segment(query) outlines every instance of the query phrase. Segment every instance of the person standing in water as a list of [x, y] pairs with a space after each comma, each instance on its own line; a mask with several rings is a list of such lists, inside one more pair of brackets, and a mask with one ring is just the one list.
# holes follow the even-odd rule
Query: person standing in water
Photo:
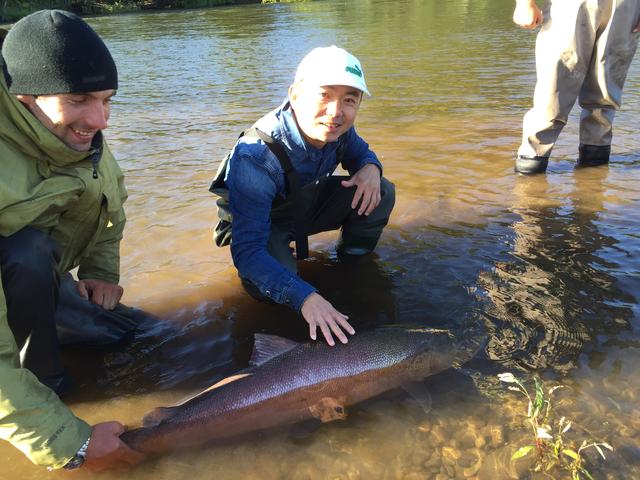
[[577, 165], [582, 167], [603, 165], [609, 162], [612, 139], [612, 126], [616, 110], [620, 108], [624, 83], [640, 37], [640, 0], [546, 0], [543, 9], [539, 8], [535, 0], [517, 0], [513, 18], [514, 22], [523, 28], [532, 29], [541, 26], [536, 45], [536, 66], [537, 78], [532, 109], [524, 116], [522, 139], [515, 161], [515, 171], [524, 174], [542, 173], [546, 171], [551, 153], [557, 139], [566, 123], [570, 112], [577, 98], [581, 107], [578, 154]]

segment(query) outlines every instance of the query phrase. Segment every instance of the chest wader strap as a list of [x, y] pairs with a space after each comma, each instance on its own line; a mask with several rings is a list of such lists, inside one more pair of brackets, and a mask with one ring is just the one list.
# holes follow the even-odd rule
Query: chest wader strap
[[267, 146], [270, 150], [278, 159], [284, 171], [289, 193], [288, 199], [292, 202], [293, 210], [295, 233], [296, 255], [297, 260], [303, 260], [309, 256], [307, 231], [304, 219], [305, 209], [303, 204], [299, 200], [300, 184], [297, 172], [295, 171], [287, 154], [282, 146], [272, 138], [263, 132], [257, 129], [251, 129]]

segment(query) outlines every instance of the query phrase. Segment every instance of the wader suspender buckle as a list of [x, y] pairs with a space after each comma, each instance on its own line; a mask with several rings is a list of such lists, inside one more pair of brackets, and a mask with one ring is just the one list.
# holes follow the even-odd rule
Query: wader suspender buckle
[[302, 260], [309, 257], [308, 240], [304, 218], [304, 207], [298, 200], [300, 185], [297, 173], [293, 167], [289, 158], [283, 147], [271, 137], [256, 128], [253, 128], [244, 133], [247, 134], [251, 131], [255, 131], [256, 135], [266, 144], [271, 151], [278, 159], [284, 171], [286, 180], [289, 190], [289, 195], [293, 205], [293, 209], [295, 233], [296, 255], [297, 260]]

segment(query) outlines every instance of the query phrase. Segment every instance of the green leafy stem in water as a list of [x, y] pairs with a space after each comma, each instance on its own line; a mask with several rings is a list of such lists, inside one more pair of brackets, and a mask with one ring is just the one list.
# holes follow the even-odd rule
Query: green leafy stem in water
[[521, 447], [512, 455], [511, 459], [516, 460], [526, 456], [533, 452], [537, 452], [537, 459], [533, 471], [547, 473], [555, 467], [570, 472], [572, 480], [580, 480], [583, 476], [588, 479], [593, 480], [592, 476], [586, 467], [582, 453], [585, 449], [594, 448], [606, 460], [603, 448], [613, 451], [613, 447], [606, 442], [589, 442], [584, 440], [578, 448], [573, 448], [564, 435], [570, 430], [572, 423], [563, 416], [558, 420], [553, 413], [551, 399], [552, 395], [560, 386], [554, 386], [547, 389], [546, 394], [542, 382], [538, 377], [534, 375], [534, 395], [530, 394], [522, 382], [511, 373], [502, 373], [498, 375], [500, 381], [509, 384], [509, 390], [518, 391], [528, 399], [527, 422], [531, 428], [536, 443]]

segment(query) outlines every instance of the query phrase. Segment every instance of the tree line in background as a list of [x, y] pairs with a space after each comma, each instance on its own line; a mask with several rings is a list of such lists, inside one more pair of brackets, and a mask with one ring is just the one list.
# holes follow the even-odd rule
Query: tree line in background
[[64, 9], [82, 15], [98, 15], [160, 9], [199, 8], [224, 5], [260, 3], [275, 3], [288, 0], [0, 0], [0, 22], [13, 22], [33, 12], [43, 9]]

